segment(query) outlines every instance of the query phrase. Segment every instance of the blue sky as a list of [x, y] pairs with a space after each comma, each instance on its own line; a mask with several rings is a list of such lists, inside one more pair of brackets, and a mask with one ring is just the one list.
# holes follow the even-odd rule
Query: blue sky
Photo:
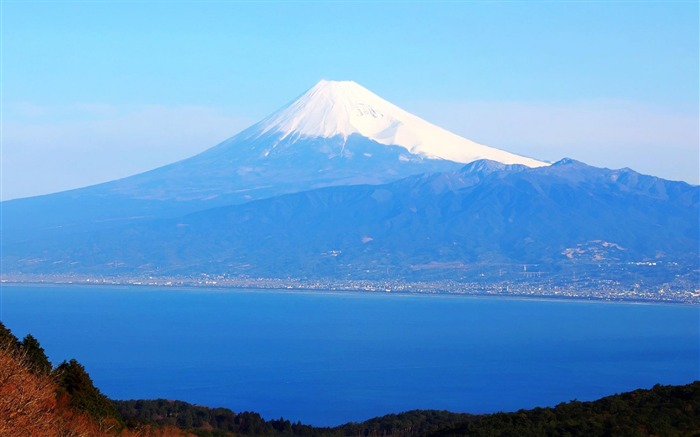
[[611, 168], [626, 167], [665, 178], [698, 183], [699, 2], [291, 2], [55, 1], [2, 1], [2, 199], [8, 199], [58, 191], [122, 177], [188, 157], [229, 137], [290, 101], [321, 79], [352, 79], [386, 99], [434, 123], [483, 144], [550, 161], [568, 157]]

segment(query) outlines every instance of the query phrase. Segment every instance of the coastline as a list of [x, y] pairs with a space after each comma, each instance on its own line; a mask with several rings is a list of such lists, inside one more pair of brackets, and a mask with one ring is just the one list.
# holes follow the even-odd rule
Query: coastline
[[346, 288], [333, 287], [327, 288], [299, 285], [283, 287], [256, 286], [244, 285], [196, 284], [191, 283], [175, 284], [132, 282], [104, 282], [79, 280], [71, 281], [23, 280], [22, 281], [2, 279], [0, 283], [0, 287], [45, 287], [49, 288], [58, 287], [100, 288], [107, 289], [111, 288], [150, 291], [161, 291], [165, 290], [193, 292], [236, 292], [245, 293], [266, 292], [312, 294], [317, 295], [330, 295], [400, 296], [423, 297], [493, 299], [551, 302], [565, 302], [638, 305], [668, 305], [677, 306], [700, 307], [700, 298], [693, 301], [652, 299], [632, 299], [623, 297], [615, 298], [608, 298], [586, 295], [571, 295], [524, 293], [460, 292], [435, 290], [427, 291], [393, 290]]

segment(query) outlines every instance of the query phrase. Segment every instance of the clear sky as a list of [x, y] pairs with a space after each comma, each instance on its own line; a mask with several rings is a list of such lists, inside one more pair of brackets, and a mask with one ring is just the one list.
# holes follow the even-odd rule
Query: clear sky
[[552, 162], [567, 157], [610, 168], [626, 167], [669, 179], [699, 183], [699, 2], [594, 2], [375, 2], [97, 1], [2, 1], [2, 197], [8, 199], [58, 191], [127, 176], [193, 155], [224, 140], [292, 100], [321, 79], [353, 80], [410, 112], [475, 141]]

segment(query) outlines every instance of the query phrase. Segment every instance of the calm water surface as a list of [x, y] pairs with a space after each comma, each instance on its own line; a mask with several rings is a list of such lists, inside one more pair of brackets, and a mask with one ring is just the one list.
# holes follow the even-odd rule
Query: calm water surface
[[589, 400], [622, 391], [661, 384], [684, 384], [700, 378], [700, 308], [691, 306], [647, 305], [435, 296], [340, 293], [153, 288], [62, 286], [49, 287], [2, 286], [2, 321], [20, 338], [30, 332], [39, 339], [54, 364], [74, 357], [85, 366], [100, 390], [115, 399], [150, 398], [178, 399], [209, 406], [224, 406], [237, 411], [258, 411], [267, 419], [283, 417], [316, 425], [333, 425], [416, 408], [480, 413], [552, 405], [573, 399]]

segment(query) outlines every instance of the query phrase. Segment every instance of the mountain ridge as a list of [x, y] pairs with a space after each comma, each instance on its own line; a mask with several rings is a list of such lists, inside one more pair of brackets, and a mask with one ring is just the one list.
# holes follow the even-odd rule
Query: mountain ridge
[[484, 161], [469, 164], [456, 171], [411, 176], [388, 184], [329, 187], [201, 211], [169, 219], [153, 220], [86, 234], [55, 233], [52, 237], [5, 246], [6, 271], [66, 273], [72, 272], [136, 275], [180, 274], [247, 275], [266, 277], [427, 280], [494, 281], [523, 282], [522, 264], [540, 265], [539, 283], [557, 286], [570, 283], [572, 273], [598, 280], [614, 280], [623, 290], [639, 286], [657, 291], [664, 286], [685, 287], [697, 279], [698, 225], [699, 188], [623, 170], [598, 169], [569, 159], [548, 167], [530, 168]]

